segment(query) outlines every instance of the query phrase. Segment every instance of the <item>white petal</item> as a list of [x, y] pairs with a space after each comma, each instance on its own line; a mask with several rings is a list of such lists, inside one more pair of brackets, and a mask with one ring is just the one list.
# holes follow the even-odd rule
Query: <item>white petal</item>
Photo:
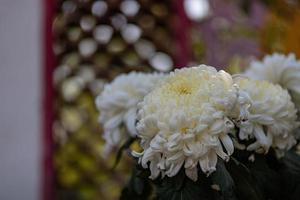
[[183, 164], [184, 160], [182, 160], [184, 159], [180, 160], [176, 163], [172, 163], [172, 164], [169, 170], [167, 172], [166, 170], [166, 175], [170, 177], [172, 177], [176, 175], [181, 168]]
[[180, 160], [183, 159], [183, 153], [180, 151], [170, 157], [166, 159], [168, 160], [166, 161], [173, 162], [171, 161], [176, 161], [180, 159]]
[[233, 153], [234, 149], [233, 143], [231, 138], [226, 134], [222, 134], [220, 137], [220, 139], [226, 150], [228, 155], [231, 155]]
[[188, 177], [192, 180], [195, 181], [197, 181], [198, 177], [198, 174], [197, 167], [193, 167], [195, 168], [187, 168], [185, 169], [185, 173], [187, 176]]
[[169, 143], [170, 142], [178, 143], [181, 139], [181, 134], [177, 132], [178, 133], [173, 133], [168, 139]]
[[136, 109], [134, 108], [130, 110], [126, 113], [125, 118], [126, 118], [125, 121], [126, 126], [128, 131], [131, 136], [133, 136], [133, 137], [137, 135], [136, 124], [135, 126], [136, 122]]
[[242, 122], [239, 126], [240, 129], [239, 134], [239, 138], [242, 140], [248, 139], [250, 135], [252, 135], [254, 127], [252, 122], [248, 121], [244, 121], [246, 122]]
[[229, 156], [224, 152], [222, 146], [220, 145], [222, 144], [218, 145], [215, 149], [216, 152], [219, 157], [226, 161], [230, 160], [229, 159]]
[[162, 157], [157, 165], [157, 167], [161, 170], [165, 170], [166, 169], [165, 160], [165, 159], [162, 155]]
[[186, 141], [187, 143], [189, 140], [193, 140], [195, 137], [195, 135], [191, 133], [186, 133], [188, 134], [184, 134], [182, 137], [182, 139]]
[[149, 149], [146, 149], [142, 158], [142, 163], [141, 163], [143, 167], [144, 168], [148, 168], [147, 162], [153, 157], [153, 152], [151, 148], [147, 148]]
[[270, 146], [270, 139], [268, 138], [267, 137], [263, 130], [261, 126], [257, 125], [254, 128], [254, 135], [257, 140], [265, 150], [267, 152]]
[[194, 161], [191, 157], [187, 157], [185, 161], [184, 167], [187, 168], [194, 168], [197, 164], [198, 163]]
[[114, 145], [116, 145], [120, 143], [122, 139], [122, 135], [120, 130], [119, 129], [115, 129], [114, 131], [113, 129], [113, 133], [112, 131], [109, 136], [110, 138], [111, 139], [106, 141], [109, 142], [110, 142]]
[[122, 122], [123, 118], [123, 114], [118, 114], [120, 115], [115, 115], [115, 116], [111, 118], [107, 121], [104, 124], [104, 129], [109, 130], [117, 128]]
[[217, 134], [223, 131], [223, 128], [224, 124], [223, 120], [217, 120], [210, 128], [210, 133], [213, 134]]
[[209, 126], [205, 124], [201, 124], [197, 126], [196, 129], [197, 132], [200, 133], [208, 127]]
[[201, 168], [204, 173], [208, 173], [210, 170], [209, 164], [209, 160], [207, 156], [205, 156], [205, 157], [199, 160], [199, 163]]
[[269, 125], [274, 123], [274, 119], [270, 116], [264, 115], [252, 115], [248, 117], [250, 118], [248, 119], [257, 121], [261, 124], [264, 124]]
[[106, 143], [103, 148], [102, 153], [102, 157], [105, 159], [107, 159], [113, 148], [113, 146], [111, 144], [107, 143]]
[[213, 150], [211, 150], [208, 155], [209, 159], [209, 165], [212, 170], [215, 170], [216, 169], [216, 165], [218, 160], [217, 155]]
[[159, 135], [156, 135], [151, 141], [150, 143], [150, 147], [155, 151], [160, 152], [162, 151], [164, 147], [164, 143], [167, 141]]
[[183, 149], [184, 155], [186, 156], [190, 156], [194, 153], [193, 152], [189, 146], [189, 144], [184, 144]]
[[253, 151], [259, 148], [260, 148], [261, 144], [257, 141], [253, 143], [248, 146], [247, 149], [249, 151]]
[[157, 178], [159, 176], [160, 172], [160, 171], [157, 166], [157, 163], [153, 161], [150, 163], [150, 168], [151, 174], [149, 178], [153, 180]]

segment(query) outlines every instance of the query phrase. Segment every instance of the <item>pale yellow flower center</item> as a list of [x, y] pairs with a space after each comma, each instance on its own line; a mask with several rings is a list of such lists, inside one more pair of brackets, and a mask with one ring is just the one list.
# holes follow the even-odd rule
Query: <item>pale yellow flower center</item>
[[171, 79], [170, 78], [169, 84], [167, 90], [171, 91], [180, 96], [184, 96], [192, 94], [197, 88], [197, 82], [198, 84], [199, 80], [193, 80], [193, 78], [190, 79], [190, 80], [185, 77], [179, 76], [178, 77]]
[[185, 95], [190, 94], [192, 93], [192, 89], [187, 83], [184, 83], [180, 84], [176, 86], [173, 88], [174, 90], [175, 91], [181, 95]]
[[189, 128], [187, 127], [183, 127], [180, 129], [181, 133], [182, 134], [186, 134]]

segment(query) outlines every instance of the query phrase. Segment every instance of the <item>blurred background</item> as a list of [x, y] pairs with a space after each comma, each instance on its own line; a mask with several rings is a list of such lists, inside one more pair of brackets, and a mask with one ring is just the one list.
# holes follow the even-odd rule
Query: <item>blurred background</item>
[[90, 199], [111, 200], [118, 199], [122, 188], [127, 183], [132, 164], [128, 156], [123, 157], [117, 168], [112, 170], [115, 154], [107, 161], [101, 157], [103, 144], [101, 127], [98, 122], [99, 114], [95, 107], [94, 99], [102, 90], [104, 85], [119, 74], [134, 71], [156, 71], [167, 72], [175, 68], [203, 63], [236, 73], [243, 69], [251, 59], [276, 51], [286, 53], [293, 52], [300, 58], [300, 1], [296, 0], [118, 0], [17, 0], [13, 1], [1, 0], [0, 5], [0, 110], [0, 171], [1, 175], [0, 192], [0, 199], [50, 199], [73, 200]]

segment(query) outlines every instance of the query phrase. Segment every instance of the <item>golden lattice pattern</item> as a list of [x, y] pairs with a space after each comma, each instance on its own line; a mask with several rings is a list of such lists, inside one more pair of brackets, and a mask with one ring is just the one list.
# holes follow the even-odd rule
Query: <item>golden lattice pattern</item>
[[100, 127], [97, 120], [99, 114], [96, 110], [94, 103], [95, 96], [101, 92], [104, 84], [118, 74], [134, 70], [139, 71], [169, 71], [173, 65], [173, 33], [171, 23], [173, 19], [171, 12], [172, 6], [170, 1], [130, 0], [123, 1], [119, 0], [98, 1], [84, 0], [58, 0], [56, 14], [53, 24], [54, 42], [53, 47], [57, 62], [53, 77], [53, 83], [55, 87], [55, 114], [56, 118], [53, 124], [53, 129], [55, 145], [55, 153], [54, 160], [56, 179], [56, 193], [57, 199], [115, 199], [119, 197], [121, 187], [126, 183], [131, 164], [129, 160], [124, 158], [116, 170], [111, 170], [114, 160], [112, 156], [108, 161], [101, 158], [101, 152], [103, 145]]

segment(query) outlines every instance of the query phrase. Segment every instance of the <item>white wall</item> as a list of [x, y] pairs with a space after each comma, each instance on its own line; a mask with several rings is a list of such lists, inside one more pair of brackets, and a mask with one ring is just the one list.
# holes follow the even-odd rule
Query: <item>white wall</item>
[[40, 147], [41, 135], [42, 133], [40, 128], [41, 118], [41, 97], [40, 93], [41, 81], [41, 35], [40, 25], [41, 25], [41, 0], [0, 0], [0, 200], [34, 200], [39, 199], [40, 185], [41, 148]]

